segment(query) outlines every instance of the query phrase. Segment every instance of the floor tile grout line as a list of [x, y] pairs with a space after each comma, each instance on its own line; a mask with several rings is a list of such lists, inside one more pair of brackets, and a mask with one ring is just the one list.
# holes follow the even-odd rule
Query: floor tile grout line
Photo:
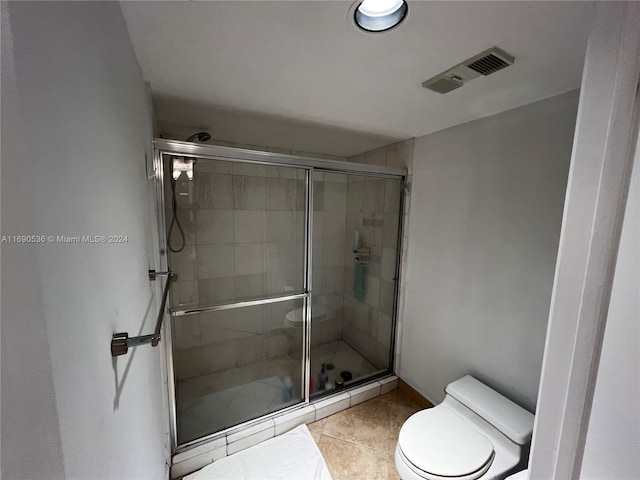
[[[338, 442], [338, 451], [330, 454], [329, 459], [340, 462], [341, 455], [339, 445], [348, 446], [358, 448], [363, 455], [374, 455], [380, 468], [378, 477], [382, 480], [396, 480], [400, 478], [395, 467], [395, 455], [396, 432], [392, 427], [392, 423], [398, 423], [397, 427], [401, 428], [401, 424], [412, 414], [425, 408], [418, 405], [397, 389], [386, 398], [378, 397], [368, 400], [348, 409], [322, 419], [323, 423], [321, 432], [316, 443], [320, 446], [321, 439], [326, 438], [322, 445], [332, 445], [326, 442]], [[329, 429], [329, 434], [325, 432], [330, 424], [336, 427], [331, 421], [332, 418], [337, 419], [339, 415], [347, 412], [352, 408], [371, 402], [384, 402], [388, 420], [382, 417], [380, 422], [374, 424], [386, 430], [386, 449], [375, 448], [359, 441], [342, 438], [334, 436], [358, 430], [360, 424], [356, 421], [342, 430]], [[353, 480], [369, 480], [372, 476], [363, 476], [365, 472], [351, 472], [348, 477], [343, 476], [345, 472], [340, 470], [340, 465], [334, 465], [338, 470], [332, 474], [336, 480], [344, 479]], [[346, 463], [352, 462], [351, 457]]]
[[322, 434], [321, 437], [324, 436], [332, 438], [332, 439], [341, 441], [357, 446], [362, 447], [368, 450], [372, 450], [372, 451], [386, 454], [390, 453], [386, 450], [382, 450], [371, 447], [361, 443], [349, 440], [342, 438], [336, 437], [332, 435], [328, 434]]

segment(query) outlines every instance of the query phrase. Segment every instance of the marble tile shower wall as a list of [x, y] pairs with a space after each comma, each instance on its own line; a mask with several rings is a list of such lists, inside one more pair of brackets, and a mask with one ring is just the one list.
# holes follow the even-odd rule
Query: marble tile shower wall
[[[272, 305], [267, 305], [227, 310], [174, 318], [174, 340], [179, 347], [174, 350], [177, 381], [181, 381], [225, 371], [229, 378], [236, 376], [243, 378], [239, 367], [252, 365], [252, 371], [260, 378], [271, 376], [266, 370], [267, 360], [283, 359], [282, 365], [272, 362], [271, 366], [295, 377], [298, 372], [297, 368], [293, 373], [288, 366], [293, 362], [287, 362], [285, 357], [291, 354], [300, 356], [302, 341], [302, 330], [292, 327], [284, 327], [281, 320], [279, 326], [269, 326], [270, 319], [283, 319], [286, 312], [301, 307], [302, 301]], [[229, 384], [222, 379], [221, 385]]]
[[344, 242], [346, 232], [347, 176], [340, 174], [314, 172], [314, 181], [312, 278], [313, 304], [322, 306], [327, 313], [327, 319], [316, 321], [312, 326], [312, 347], [342, 338], [343, 324], [343, 311], [344, 267], [345, 263]]
[[[277, 202], [299, 201], [299, 187], [293, 188], [293, 181], [301, 181], [290, 173], [243, 164], [216, 163], [206, 167], [203, 162], [195, 168], [205, 174], [200, 181], [214, 188], [198, 189], [195, 182], [178, 182], [178, 216], [184, 229], [187, 247], [181, 252], [170, 256], [172, 268], [180, 274], [171, 294], [184, 308], [261, 295], [265, 292], [280, 293], [284, 287], [300, 285], [303, 279], [289, 268], [303, 256], [302, 239], [298, 237], [295, 226], [304, 222], [303, 203], [295, 204], [294, 209], [276, 210]], [[395, 187], [353, 179], [347, 184], [344, 176], [316, 173], [314, 185], [314, 303], [323, 304], [332, 314], [332, 320], [315, 324], [313, 343], [318, 344], [343, 338], [381, 368], [387, 366], [393, 307], [392, 270], [395, 260], [392, 225], [398, 223], [392, 212], [391, 193]], [[206, 314], [174, 318], [177, 374], [178, 380], [202, 375], [288, 354], [299, 350], [301, 342], [283, 324], [284, 315], [294, 307], [280, 304], [271, 306], [241, 323], [231, 319], [213, 321]], [[411, 180], [413, 143], [411, 139], [347, 159], [321, 154], [217, 141], [210, 142], [218, 145], [288, 154], [407, 168]], [[370, 287], [363, 303], [353, 298], [353, 232], [356, 225], [374, 249], [373, 261], [367, 272]], [[400, 343], [404, 304], [404, 277], [407, 249], [409, 197], [405, 195], [405, 209], [396, 348], [396, 367], [401, 365]], [[357, 183], [362, 183], [362, 208], [370, 211], [355, 212], [349, 203], [360, 196]], [[199, 189], [198, 205], [188, 204]], [[269, 186], [281, 193], [269, 199]], [[274, 182], [269, 179], [291, 182]]]
[[[392, 179], [380, 179], [356, 176], [348, 176], [347, 219], [344, 274], [345, 280], [343, 314], [344, 322], [343, 337], [346, 341], [379, 369], [388, 369], [391, 344], [395, 283], [400, 197], [400, 181]], [[352, 251], [356, 230], [360, 235], [362, 245], [371, 249], [371, 255], [357, 262]], [[363, 268], [364, 292], [363, 298], [359, 299], [354, 295], [354, 283], [358, 268]]]
[[[373, 183], [364, 187], [362, 198], [363, 205], [362, 220], [364, 224], [368, 209], [375, 208], [369, 212], [373, 222], [367, 226], [363, 225], [358, 227], [373, 240], [373, 253], [372, 262], [367, 275], [372, 286], [363, 303], [354, 302], [353, 291], [345, 289], [344, 311], [344, 339], [363, 354], [370, 356], [369, 360], [380, 368], [388, 363], [388, 342], [391, 337], [393, 300], [391, 283], [393, 279], [392, 271], [395, 266], [395, 247], [398, 217], [398, 209], [393, 199], [400, 199], [400, 193], [392, 183], [385, 184], [383, 214], [379, 209], [381, 200], [365, 200], [367, 194], [370, 198], [375, 191], [382, 193], [382, 185]], [[407, 186], [410, 193], [412, 177], [414, 138], [348, 158], [349, 161], [373, 165], [387, 166], [407, 169]], [[401, 344], [404, 314], [405, 292], [405, 275], [408, 250], [410, 195], [404, 192], [404, 212], [402, 238], [402, 253], [400, 266], [395, 353], [395, 372], [400, 374], [402, 357]], [[356, 212], [352, 212], [347, 224], [347, 235], [356, 228], [361, 218]], [[356, 198], [354, 205], [359, 205], [360, 193], [356, 186], [348, 193]], [[346, 278], [354, 278], [348, 267], [344, 269]], [[376, 298], [376, 289], [378, 285], [378, 309], [374, 308]], [[379, 218], [383, 220], [381, 228], [377, 226]], [[379, 262], [376, 254], [380, 254]]]
[[[304, 232], [304, 171], [298, 169], [218, 161], [199, 161], [195, 168], [195, 179], [191, 182], [182, 177], [176, 184], [178, 216], [185, 234], [186, 245], [183, 251], [169, 254], [171, 268], [178, 273], [178, 281], [174, 283], [172, 293], [173, 309], [181, 309], [211, 305], [302, 289], [303, 282]], [[285, 314], [301, 305], [286, 302], [253, 309], [250, 313], [245, 308], [173, 318], [177, 377], [179, 381], [294, 353], [303, 348], [300, 334], [295, 327], [283, 327]], [[314, 297], [314, 302], [322, 303], [331, 316], [316, 329], [314, 343], [322, 343], [339, 339], [342, 333], [341, 305], [343, 255], [332, 254], [331, 241], [338, 235], [344, 239], [344, 226], [336, 231], [335, 215], [345, 216], [346, 186], [327, 185], [317, 174], [315, 202], [327, 212], [327, 232], [316, 232], [327, 245], [327, 262], [318, 272], [315, 285], [323, 294]], [[180, 245], [180, 235], [174, 225], [171, 244]], [[269, 150], [275, 153], [305, 153], [255, 147], [256, 150]], [[338, 158], [306, 153], [305, 155], [333, 159]], [[167, 225], [171, 219], [171, 210], [167, 209]], [[165, 195], [168, 200], [171, 192], [167, 185]], [[224, 146], [249, 147], [216, 142]]]
[[[171, 266], [177, 272], [179, 281], [173, 286], [173, 309], [185, 309], [302, 290], [303, 278], [305, 207], [305, 172], [299, 169], [217, 161], [199, 161], [195, 167], [194, 180], [178, 190], [178, 204], [188, 242], [183, 251], [170, 254]], [[287, 312], [281, 304], [259, 309], [242, 308], [194, 316], [176, 317], [173, 322], [176, 335], [177, 354], [176, 365], [179, 380], [261, 361], [265, 359], [284, 355], [302, 346], [302, 341], [292, 342], [293, 336], [287, 336], [283, 324]]]
[[[176, 187], [179, 220], [186, 236], [186, 247], [180, 252], [170, 254], [171, 265], [179, 275], [173, 293], [174, 308], [188, 308], [208, 305], [301, 289], [303, 273], [300, 266], [304, 247], [304, 172], [297, 169], [217, 161], [202, 161], [195, 165], [194, 181], [180, 180]], [[170, 242], [174, 247], [180, 244], [178, 228], [174, 226]], [[170, 210], [166, 215], [171, 218]]]

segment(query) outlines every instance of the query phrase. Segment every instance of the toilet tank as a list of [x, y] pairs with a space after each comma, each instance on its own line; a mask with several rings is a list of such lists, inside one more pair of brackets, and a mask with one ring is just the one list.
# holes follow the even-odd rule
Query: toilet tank
[[469, 375], [449, 384], [445, 389], [446, 394], [457, 400], [496, 428], [514, 442], [520, 445], [525, 445], [530, 442], [533, 429], [534, 415], [471, 376]]

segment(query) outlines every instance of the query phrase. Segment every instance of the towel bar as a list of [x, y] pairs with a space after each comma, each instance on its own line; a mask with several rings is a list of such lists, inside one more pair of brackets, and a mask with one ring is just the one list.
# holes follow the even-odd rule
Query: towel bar
[[170, 272], [157, 272], [154, 270], [149, 270], [149, 277], [151, 281], [155, 281], [156, 277], [161, 276], [166, 276], [167, 280], [165, 286], [154, 333], [148, 335], [133, 337], [129, 337], [128, 332], [121, 332], [113, 334], [111, 342], [111, 353], [113, 357], [119, 356], [128, 353], [129, 347], [134, 347], [151, 343], [153, 347], [157, 346], [161, 339], [160, 332], [165, 311], [166, 303], [171, 282], [177, 279], [177, 274]]

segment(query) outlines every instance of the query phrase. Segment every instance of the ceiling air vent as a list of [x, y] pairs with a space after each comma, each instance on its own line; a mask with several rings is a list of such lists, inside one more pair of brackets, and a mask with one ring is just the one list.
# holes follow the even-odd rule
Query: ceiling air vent
[[430, 89], [442, 94], [447, 93], [462, 86], [467, 82], [482, 75], [487, 76], [514, 63], [514, 57], [506, 52], [496, 47], [493, 47], [429, 79], [422, 83], [422, 87]]
[[469, 68], [485, 76], [489, 75], [509, 66], [514, 62], [514, 57], [496, 47], [494, 47], [483, 53], [464, 62], [463, 63]]

